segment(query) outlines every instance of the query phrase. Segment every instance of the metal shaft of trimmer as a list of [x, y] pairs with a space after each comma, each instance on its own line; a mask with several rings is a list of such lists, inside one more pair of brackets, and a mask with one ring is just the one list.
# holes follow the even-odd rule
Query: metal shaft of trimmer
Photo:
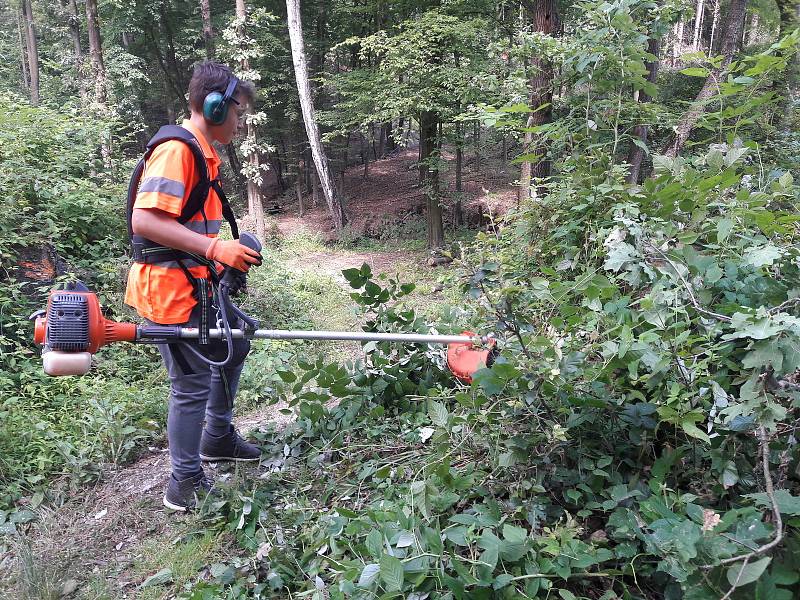
[[[379, 341], [433, 344], [472, 343], [479, 340], [484, 344], [489, 340], [489, 336], [475, 337], [459, 335], [412, 334], [402, 333], [380, 333], [337, 331], [270, 330], [266, 329], [249, 330], [231, 329], [230, 333], [233, 339], [280, 339], [303, 340]], [[197, 339], [200, 331], [196, 328], [175, 327], [178, 339]], [[209, 329], [209, 335], [210, 339], [225, 339], [225, 329]], [[144, 341], [151, 337], [144, 332], [145, 334], [138, 341]]]

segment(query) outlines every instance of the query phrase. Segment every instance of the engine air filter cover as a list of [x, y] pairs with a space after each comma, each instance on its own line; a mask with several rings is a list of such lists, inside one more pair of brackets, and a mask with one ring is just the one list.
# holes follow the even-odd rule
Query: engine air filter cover
[[51, 349], [69, 352], [82, 352], [87, 350], [89, 346], [89, 314], [87, 298], [82, 295], [74, 293], [54, 293], [50, 299], [47, 315], [47, 344]]

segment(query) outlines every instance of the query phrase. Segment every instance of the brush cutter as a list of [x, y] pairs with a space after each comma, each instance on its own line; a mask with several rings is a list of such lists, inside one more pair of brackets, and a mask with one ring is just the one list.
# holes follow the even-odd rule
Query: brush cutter
[[[204, 331], [198, 328], [168, 325], [140, 325], [109, 320], [104, 317], [97, 295], [80, 282], [70, 284], [67, 289], [50, 291], [46, 311], [39, 311], [30, 317], [35, 319], [34, 341], [43, 346], [43, 366], [46, 374], [53, 376], [86, 374], [90, 370], [92, 355], [103, 346], [117, 342], [150, 343], [182, 343], [212, 366], [225, 366], [232, 356], [232, 340], [237, 338], [260, 339], [324, 340], [369, 341], [448, 345], [447, 360], [449, 368], [458, 379], [470, 383], [476, 370], [491, 365], [494, 356], [495, 340], [489, 336], [478, 336], [466, 331], [461, 335], [442, 335], [351, 331], [287, 330], [259, 329], [257, 321], [239, 309], [230, 299], [230, 292], [241, 285], [242, 273], [228, 267], [221, 278], [218, 288], [218, 319], [215, 327]], [[229, 354], [224, 360], [213, 361], [199, 351], [210, 340], [224, 340]], [[260, 252], [261, 246], [256, 238], [243, 233], [239, 241]], [[231, 327], [233, 317], [241, 323], [242, 327]]]

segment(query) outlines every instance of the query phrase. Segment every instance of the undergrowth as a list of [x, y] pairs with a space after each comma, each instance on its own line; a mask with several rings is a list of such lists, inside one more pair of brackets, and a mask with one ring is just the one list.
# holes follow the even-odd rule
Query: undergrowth
[[[219, 563], [182, 598], [330, 597], [497, 598], [535, 597], [586, 598], [793, 598], [797, 593], [800, 552], [796, 428], [800, 400], [793, 377], [798, 365], [796, 186], [789, 174], [759, 176], [753, 148], [739, 143], [714, 147], [695, 160], [659, 161], [657, 176], [640, 188], [625, 185], [623, 169], [608, 165], [600, 155], [577, 159], [543, 202], [527, 206], [494, 235], [483, 235], [462, 261], [463, 291], [471, 298], [434, 325], [437, 331], [498, 330], [503, 348], [492, 367], [478, 372], [471, 386], [456, 384], [447, 373], [441, 349], [367, 343], [363, 363], [298, 362], [299, 370], [277, 372], [299, 420], [282, 432], [266, 430], [261, 436], [270, 473], [234, 489], [205, 507], [201, 523], [209, 529], [236, 535], [238, 556]], [[412, 287], [393, 281], [380, 285], [367, 267], [345, 271], [371, 330], [428, 332], [433, 326], [405, 304]]]

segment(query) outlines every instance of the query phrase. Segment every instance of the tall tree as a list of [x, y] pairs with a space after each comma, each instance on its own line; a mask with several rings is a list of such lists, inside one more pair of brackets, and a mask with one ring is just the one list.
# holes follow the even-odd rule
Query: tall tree
[[[551, 60], [541, 56], [532, 56], [530, 60], [529, 97], [528, 101], [531, 112], [528, 116], [524, 138], [524, 153], [537, 155], [534, 163], [527, 159], [522, 163], [520, 179], [520, 197], [529, 197], [531, 190], [531, 178], [543, 179], [549, 176], [552, 164], [545, 157], [547, 149], [542, 140], [536, 145], [531, 128], [543, 125], [552, 121], [553, 82], [554, 72]], [[560, 28], [560, 20], [555, 0], [540, 0], [533, 2], [527, 0], [523, 3], [528, 10], [534, 31], [550, 36], [556, 35]], [[538, 191], [540, 195], [546, 192], [545, 188], [540, 187]]]
[[87, 26], [89, 41], [90, 58], [93, 76], [95, 84], [95, 100], [99, 106], [105, 106], [107, 98], [106, 89], [106, 77], [98, 15], [97, 0], [86, 0], [86, 8]]
[[[630, 167], [627, 179], [628, 183], [634, 184], [638, 182], [640, 175], [641, 167], [645, 154], [644, 147], [646, 147], [648, 136], [648, 126], [645, 124], [639, 124], [634, 128], [633, 137], [629, 151], [627, 162], [629, 163]], [[654, 36], [648, 40], [648, 53], [655, 57], [645, 65], [648, 72], [647, 80], [651, 83], [655, 85], [659, 65], [660, 45], [660, 39]], [[649, 102], [651, 98], [647, 91], [643, 89], [638, 93], [638, 102], [643, 103]], [[638, 140], [642, 143], [638, 144], [634, 140]]]
[[203, 27], [203, 37], [206, 54], [206, 58], [211, 59], [214, 55], [214, 36], [211, 18], [210, 0], [200, 0], [200, 8]]
[[30, 94], [30, 100], [32, 105], [38, 105], [40, 97], [39, 74], [40, 67], [39, 66], [38, 43], [36, 32], [36, 27], [32, 10], [31, 0], [22, 0], [22, 10], [25, 23], [27, 60], [29, 71], [30, 84], [29, 88]]
[[440, 179], [438, 161], [440, 155], [441, 139], [437, 132], [439, 121], [437, 113], [429, 110], [423, 110], [420, 114], [419, 120], [420, 128], [420, 171], [422, 183], [427, 187], [426, 192], [427, 227], [428, 247], [434, 250], [444, 247], [444, 233], [442, 215], [442, 211], [439, 194], [440, 188]]
[[683, 52], [684, 40], [684, 21], [682, 17], [673, 27], [673, 37], [672, 56], [671, 65], [674, 66], [677, 64], [678, 60]]
[[297, 87], [306, 131], [316, 168], [334, 227], [337, 232], [341, 231], [346, 222], [342, 198], [338, 194], [333, 181], [327, 156], [322, 145], [314, 108], [308, 76], [308, 69], [303, 36], [299, 0], [286, 0], [289, 33]]
[[[246, 158], [249, 164], [248, 171], [250, 175], [247, 179], [248, 212], [254, 219], [256, 226], [256, 233], [261, 240], [265, 239], [266, 228], [264, 219], [263, 200], [259, 183], [261, 169], [256, 130], [252, 118], [255, 107], [251, 106], [247, 108], [246, 121], [246, 127], [247, 145], [250, 149]], [[245, 27], [247, 15], [245, 0], [236, 0], [236, 12], [238, 27], [237, 36], [240, 40], [244, 40], [246, 35]], [[239, 66], [243, 75], [250, 73], [251, 69], [247, 55], [243, 53]]]
[[697, 0], [695, 11], [695, 18], [693, 35], [692, 46], [692, 51], [697, 52], [700, 47], [703, 20], [704, 16], [704, 10], [705, 4], [704, 0]]
[[[236, 148], [233, 141], [225, 146], [225, 149], [231, 171], [236, 184], [238, 195], [243, 202], [247, 202], [247, 179], [242, 173], [242, 167], [241, 162], [236, 152]], [[216, 52], [212, 19], [211, 9], [209, 0], [200, 0], [200, 6], [203, 29], [204, 44], [206, 53], [206, 58], [210, 60], [215, 58]]]
[[[788, 66], [784, 77], [777, 77], [774, 83], [774, 89], [782, 96], [781, 109], [778, 114], [781, 115], [779, 119], [783, 129], [789, 129], [792, 124], [794, 111], [790, 108], [793, 99], [798, 96], [800, 85], [800, 55], [795, 54], [794, 58]], [[800, 26], [800, 0], [776, 0], [780, 15], [780, 26], [779, 37], [785, 36]]]
[[675, 157], [679, 153], [688, 139], [695, 125], [704, 112], [706, 102], [715, 92], [722, 73], [727, 69], [741, 45], [747, 0], [732, 0], [727, 13], [725, 32], [722, 39], [722, 49], [723, 59], [720, 64], [711, 70], [702, 88], [689, 108], [677, 124], [674, 135], [663, 152], [668, 156]]
[[80, 24], [80, 14], [79, 14], [76, 0], [62, 0], [62, 6], [69, 6], [69, 13], [68, 17], [71, 40], [72, 40], [76, 63], [79, 73], [83, 60], [83, 51], [81, 43]]
[[62, 0], [62, 6], [69, 9], [68, 16], [70, 35], [73, 46], [76, 75], [82, 101], [86, 103], [86, 92], [84, 68], [84, 60], [83, 49], [81, 43], [80, 22], [81, 18], [78, 9], [76, 0]]
[[720, 0], [714, 0], [712, 15], [712, 20], [708, 50], [708, 57], [712, 56], [716, 50], [716, 35], [719, 23], [720, 13]]
[[26, 37], [23, 33], [25, 26], [23, 25], [24, 17], [21, 4], [19, 12], [16, 16], [18, 30], [20, 57], [20, 64], [23, 86], [29, 93], [30, 85], [30, 80], [27, 59], [27, 54], [25, 38]]

